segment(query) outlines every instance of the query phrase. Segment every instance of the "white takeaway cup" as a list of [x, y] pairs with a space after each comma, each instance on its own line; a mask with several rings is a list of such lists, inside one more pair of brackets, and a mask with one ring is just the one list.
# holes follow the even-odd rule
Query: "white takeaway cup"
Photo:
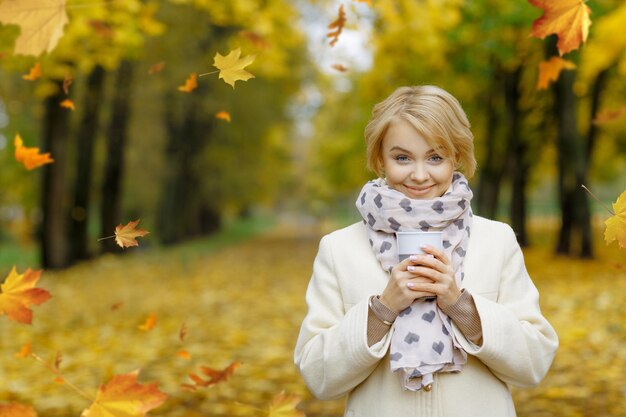
[[396, 232], [399, 260], [400, 262], [412, 255], [425, 254], [420, 245], [429, 245], [443, 250], [443, 232], [439, 231], [424, 232], [422, 231], [406, 231], [404, 232]]

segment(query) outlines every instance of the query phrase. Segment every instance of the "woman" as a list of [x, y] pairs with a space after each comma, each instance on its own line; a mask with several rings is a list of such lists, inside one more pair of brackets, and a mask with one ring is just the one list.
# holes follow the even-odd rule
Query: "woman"
[[[476, 166], [470, 125], [458, 101], [446, 91], [434, 86], [401, 87], [375, 107], [365, 131], [368, 165], [380, 178], [365, 185], [355, 203], [364, 220], [322, 238], [306, 297], [308, 311], [301, 328], [295, 351], [295, 362], [311, 392], [320, 399], [334, 399], [348, 394], [345, 416], [357, 417], [454, 416], [516, 416], [508, 385], [529, 386], [538, 384], [548, 371], [558, 345], [557, 335], [540, 311], [537, 291], [525, 268], [523, 256], [512, 229], [506, 224], [472, 215], [470, 205], [472, 193], [465, 176], [472, 177]], [[422, 247], [425, 254], [412, 256], [399, 262], [394, 232], [412, 230], [443, 231], [443, 250], [428, 246]]]

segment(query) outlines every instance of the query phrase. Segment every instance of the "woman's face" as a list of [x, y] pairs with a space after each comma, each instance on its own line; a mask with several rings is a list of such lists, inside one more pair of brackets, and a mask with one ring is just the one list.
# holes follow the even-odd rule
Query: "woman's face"
[[382, 161], [387, 183], [393, 188], [412, 199], [431, 199], [442, 196], [447, 190], [451, 184], [454, 170], [454, 162], [448, 158], [444, 157], [425, 140], [410, 123], [398, 117], [391, 122], [382, 141]]

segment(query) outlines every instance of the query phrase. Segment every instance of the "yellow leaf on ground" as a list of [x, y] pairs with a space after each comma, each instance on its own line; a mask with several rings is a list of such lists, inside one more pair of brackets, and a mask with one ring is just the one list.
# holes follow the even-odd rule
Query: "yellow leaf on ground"
[[178, 87], [178, 90], [182, 92], [189, 93], [197, 88], [198, 84], [197, 83], [197, 77], [196, 73], [191, 73], [186, 80], [184, 85]]
[[621, 248], [626, 248], [626, 191], [624, 191], [613, 205], [614, 215], [605, 221], [606, 227], [604, 237], [607, 244], [609, 244], [616, 239]]
[[123, 248], [135, 246], [138, 246], [138, 243], [135, 238], [144, 236], [150, 233], [143, 229], [137, 229], [136, 227], [141, 220], [137, 220], [135, 221], [131, 221], [123, 226], [120, 224], [116, 227], [115, 232], [115, 238], [116, 242], [119, 246]]
[[55, 161], [50, 157], [50, 153], [39, 154], [39, 148], [35, 147], [27, 147], [23, 146], [23, 142], [20, 135], [16, 134], [14, 141], [15, 149], [15, 159], [19, 162], [21, 162], [29, 171], [45, 164], [53, 163]]
[[2, 0], [0, 4], [0, 22], [6, 24], [14, 24], [20, 26], [20, 34], [16, 41], [14, 53], [26, 55], [38, 55], [44, 52], [51, 52], [56, 46], [59, 40], [63, 35], [63, 28], [69, 22], [65, 7], [66, 0]]
[[30, 69], [28, 74], [22, 76], [22, 79], [29, 81], [34, 81], [41, 77], [41, 73], [42, 75], [41, 64], [38, 62], [36, 62], [31, 69]]
[[255, 76], [243, 69], [255, 60], [256, 55], [249, 55], [240, 59], [241, 50], [238, 48], [230, 52], [227, 56], [223, 56], [218, 53], [217, 52], [214, 58], [214, 66], [220, 70], [219, 77], [234, 88], [235, 86], [235, 82], [239, 80], [246, 81]]
[[25, 324], [31, 324], [32, 320], [32, 312], [28, 307], [31, 305], [38, 305], [48, 300], [51, 296], [49, 292], [41, 288], [35, 287], [41, 275], [41, 270], [34, 271], [29, 268], [22, 275], [18, 275], [14, 266], [5, 281], [0, 287], [0, 315], [6, 314], [11, 320]]
[[144, 323], [138, 326], [139, 329], [145, 331], [149, 331], [153, 329], [156, 324], [157, 320], [157, 316], [156, 313], [152, 312], [146, 319]]
[[544, 61], [539, 64], [539, 74], [537, 86], [537, 90], [547, 89], [550, 83], [557, 80], [561, 72], [565, 69], [573, 69], [577, 67], [573, 62], [554, 56], [548, 61]]
[[38, 415], [33, 408], [24, 404], [14, 403], [8, 404], [0, 404], [0, 417], [35, 417]]
[[159, 390], [156, 384], [144, 385], [137, 383], [137, 379], [139, 370], [127, 374], [116, 375], [106, 384], [101, 385], [97, 393], [95, 401], [89, 408], [84, 410], [80, 417], [141, 417], [145, 416], [147, 412], [161, 405], [168, 396]]
[[274, 396], [269, 406], [268, 417], [306, 417], [305, 413], [295, 408], [301, 400], [300, 396], [288, 394], [282, 392]]
[[231, 121], [231, 116], [228, 112], [224, 111], [219, 111], [221, 112], [216, 113], [215, 117], [218, 119], [224, 120], [230, 123]]
[[572, 50], [577, 49], [580, 45], [586, 41], [591, 23], [590, 17], [591, 11], [586, 5], [584, 0], [527, 0], [534, 6], [543, 9], [544, 13], [540, 18], [536, 19], [532, 26], [531, 35], [538, 38], [543, 39], [547, 36], [555, 33], [558, 37], [557, 47], [561, 56]]

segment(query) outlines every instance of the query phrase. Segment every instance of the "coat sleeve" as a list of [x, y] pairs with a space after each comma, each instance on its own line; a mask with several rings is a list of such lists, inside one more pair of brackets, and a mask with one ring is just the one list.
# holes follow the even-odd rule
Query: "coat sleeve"
[[321, 240], [318, 253], [314, 263], [312, 276], [306, 294], [306, 301], [308, 310], [301, 327], [295, 350], [294, 361], [310, 391], [319, 399], [336, 399], [346, 394], [368, 377], [386, 353], [391, 339], [389, 334], [369, 348], [367, 344], [367, 322], [368, 308], [367, 299], [361, 301], [351, 307], [348, 311], [344, 311], [343, 299], [334, 266], [332, 244], [330, 236], [326, 236]]
[[508, 384], [520, 386], [535, 386], [544, 378], [550, 367], [558, 346], [558, 335], [541, 313], [539, 303], [539, 294], [526, 269], [522, 252], [511, 228], [507, 224], [505, 235], [504, 261], [501, 273], [497, 303], [479, 295], [473, 295], [475, 303], [481, 319], [483, 339], [482, 346], [477, 346], [469, 341], [455, 327], [455, 333], [459, 341], [467, 353], [479, 358], [497, 377]]

